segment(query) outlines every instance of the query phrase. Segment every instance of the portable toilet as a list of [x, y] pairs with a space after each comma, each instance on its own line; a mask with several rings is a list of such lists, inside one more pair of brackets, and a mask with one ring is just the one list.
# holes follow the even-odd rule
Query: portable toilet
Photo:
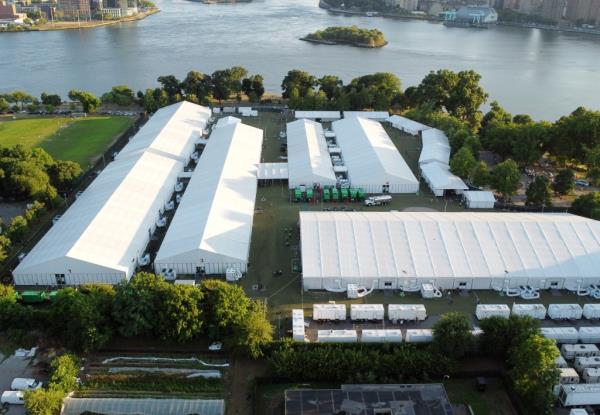
[[324, 188], [323, 191], [323, 201], [325, 201], [326, 202], [331, 200], [330, 189], [328, 188]]
[[353, 202], [357, 200], [358, 198], [358, 192], [356, 188], [350, 188], [349, 191], [350, 198]]
[[349, 194], [348, 193], [348, 189], [344, 188], [342, 188], [341, 191], [341, 197], [343, 201], [347, 201], [348, 199]]
[[308, 201], [312, 201], [314, 196], [314, 192], [312, 188], [307, 188], [306, 193], [306, 197]]
[[296, 187], [294, 190], [294, 195], [296, 203], [297, 202], [301, 202], [302, 198], [302, 192], [300, 188]]
[[365, 199], [366, 196], [365, 195], [364, 189], [360, 188], [357, 191], [357, 200], [361, 201]]
[[332, 187], [332, 200], [334, 201], [338, 201], [339, 199], [339, 193], [338, 189], [334, 187], [333, 189]]

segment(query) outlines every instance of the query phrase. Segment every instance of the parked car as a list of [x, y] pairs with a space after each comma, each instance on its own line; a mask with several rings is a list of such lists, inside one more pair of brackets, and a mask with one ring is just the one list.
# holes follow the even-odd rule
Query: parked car
[[14, 391], [24, 391], [37, 389], [42, 387], [42, 382], [38, 380], [31, 378], [14, 378], [11, 384], [11, 389]]
[[24, 393], [21, 391], [4, 391], [1, 396], [0, 399], [0, 403], [4, 405], [4, 404], [23, 405], [24, 403]]
[[587, 181], [582, 179], [579, 179], [575, 181], [575, 183], [576, 185], [582, 187], [589, 187], [590, 185], [591, 184]]

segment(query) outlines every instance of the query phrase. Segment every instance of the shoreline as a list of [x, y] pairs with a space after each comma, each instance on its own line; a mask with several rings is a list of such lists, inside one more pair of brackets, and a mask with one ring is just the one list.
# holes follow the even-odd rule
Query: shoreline
[[11, 33], [34, 32], [56, 31], [65, 30], [86, 29], [90, 29], [123, 23], [133, 22], [145, 19], [146, 18], [161, 11], [158, 7], [154, 9], [150, 9], [146, 11], [138, 13], [137, 15], [116, 20], [98, 21], [70, 22], [72, 21], [64, 22], [47, 23], [42, 26], [34, 27], [18, 31], [2, 31], [1, 33]]
[[369, 49], [375, 49], [380, 48], [385, 46], [390, 42], [386, 41], [381, 45], [372, 46], [369, 44], [356, 43], [349, 41], [338, 40], [316, 39], [312, 39], [307, 37], [303, 37], [298, 39], [300, 40], [316, 44], [331, 45], [344, 45], [357, 47]]

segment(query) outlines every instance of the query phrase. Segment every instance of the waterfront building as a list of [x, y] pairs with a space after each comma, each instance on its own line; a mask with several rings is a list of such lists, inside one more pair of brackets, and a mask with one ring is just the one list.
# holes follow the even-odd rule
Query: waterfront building
[[4, 1], [0, 1], [0, 21], [8, 23], [22, 24], [24, 19], [28, 16], [24, 13], [17, 13], [15, 4], [8, 4]]
[[567, 3], [565, 17], [573, 23], [582, 23], [595, 25], [600, 23], [600, 0], [569, 0]]
[[544, 0], [542, 5], [542, 9], [541, 16], [546, 19], [554, 21], [559, 21], [565, 17], [567, 5], [567, 0]]
[[65, 19], [82, 20], [90, 20], [92, 16], [91, 15], [91, 8], [89, 0], [58, 0], [57, 4], [58, 10], [62, 15]]

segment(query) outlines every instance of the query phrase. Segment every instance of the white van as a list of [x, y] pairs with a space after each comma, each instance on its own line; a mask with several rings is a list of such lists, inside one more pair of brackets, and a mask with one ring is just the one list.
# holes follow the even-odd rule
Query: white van
[[385, 205], [389, 204], [392, 200], [392, 196], [388, 195], [380, 195], [378, 196], [372, 196], [365, 199], [364, 204], [366, 206], [374, 206]]
[[37, 389], [42, 387], [42, 382], [32, 378], [14, 378], [11, 384], [11, 389], [14, 391], [21, 391], [32, 390]]
[[1, 396], [0, 401], [1, 404], [6, 404], [23, 405], [24, 403], [24, 393], [21, 391], [4, 391]]

